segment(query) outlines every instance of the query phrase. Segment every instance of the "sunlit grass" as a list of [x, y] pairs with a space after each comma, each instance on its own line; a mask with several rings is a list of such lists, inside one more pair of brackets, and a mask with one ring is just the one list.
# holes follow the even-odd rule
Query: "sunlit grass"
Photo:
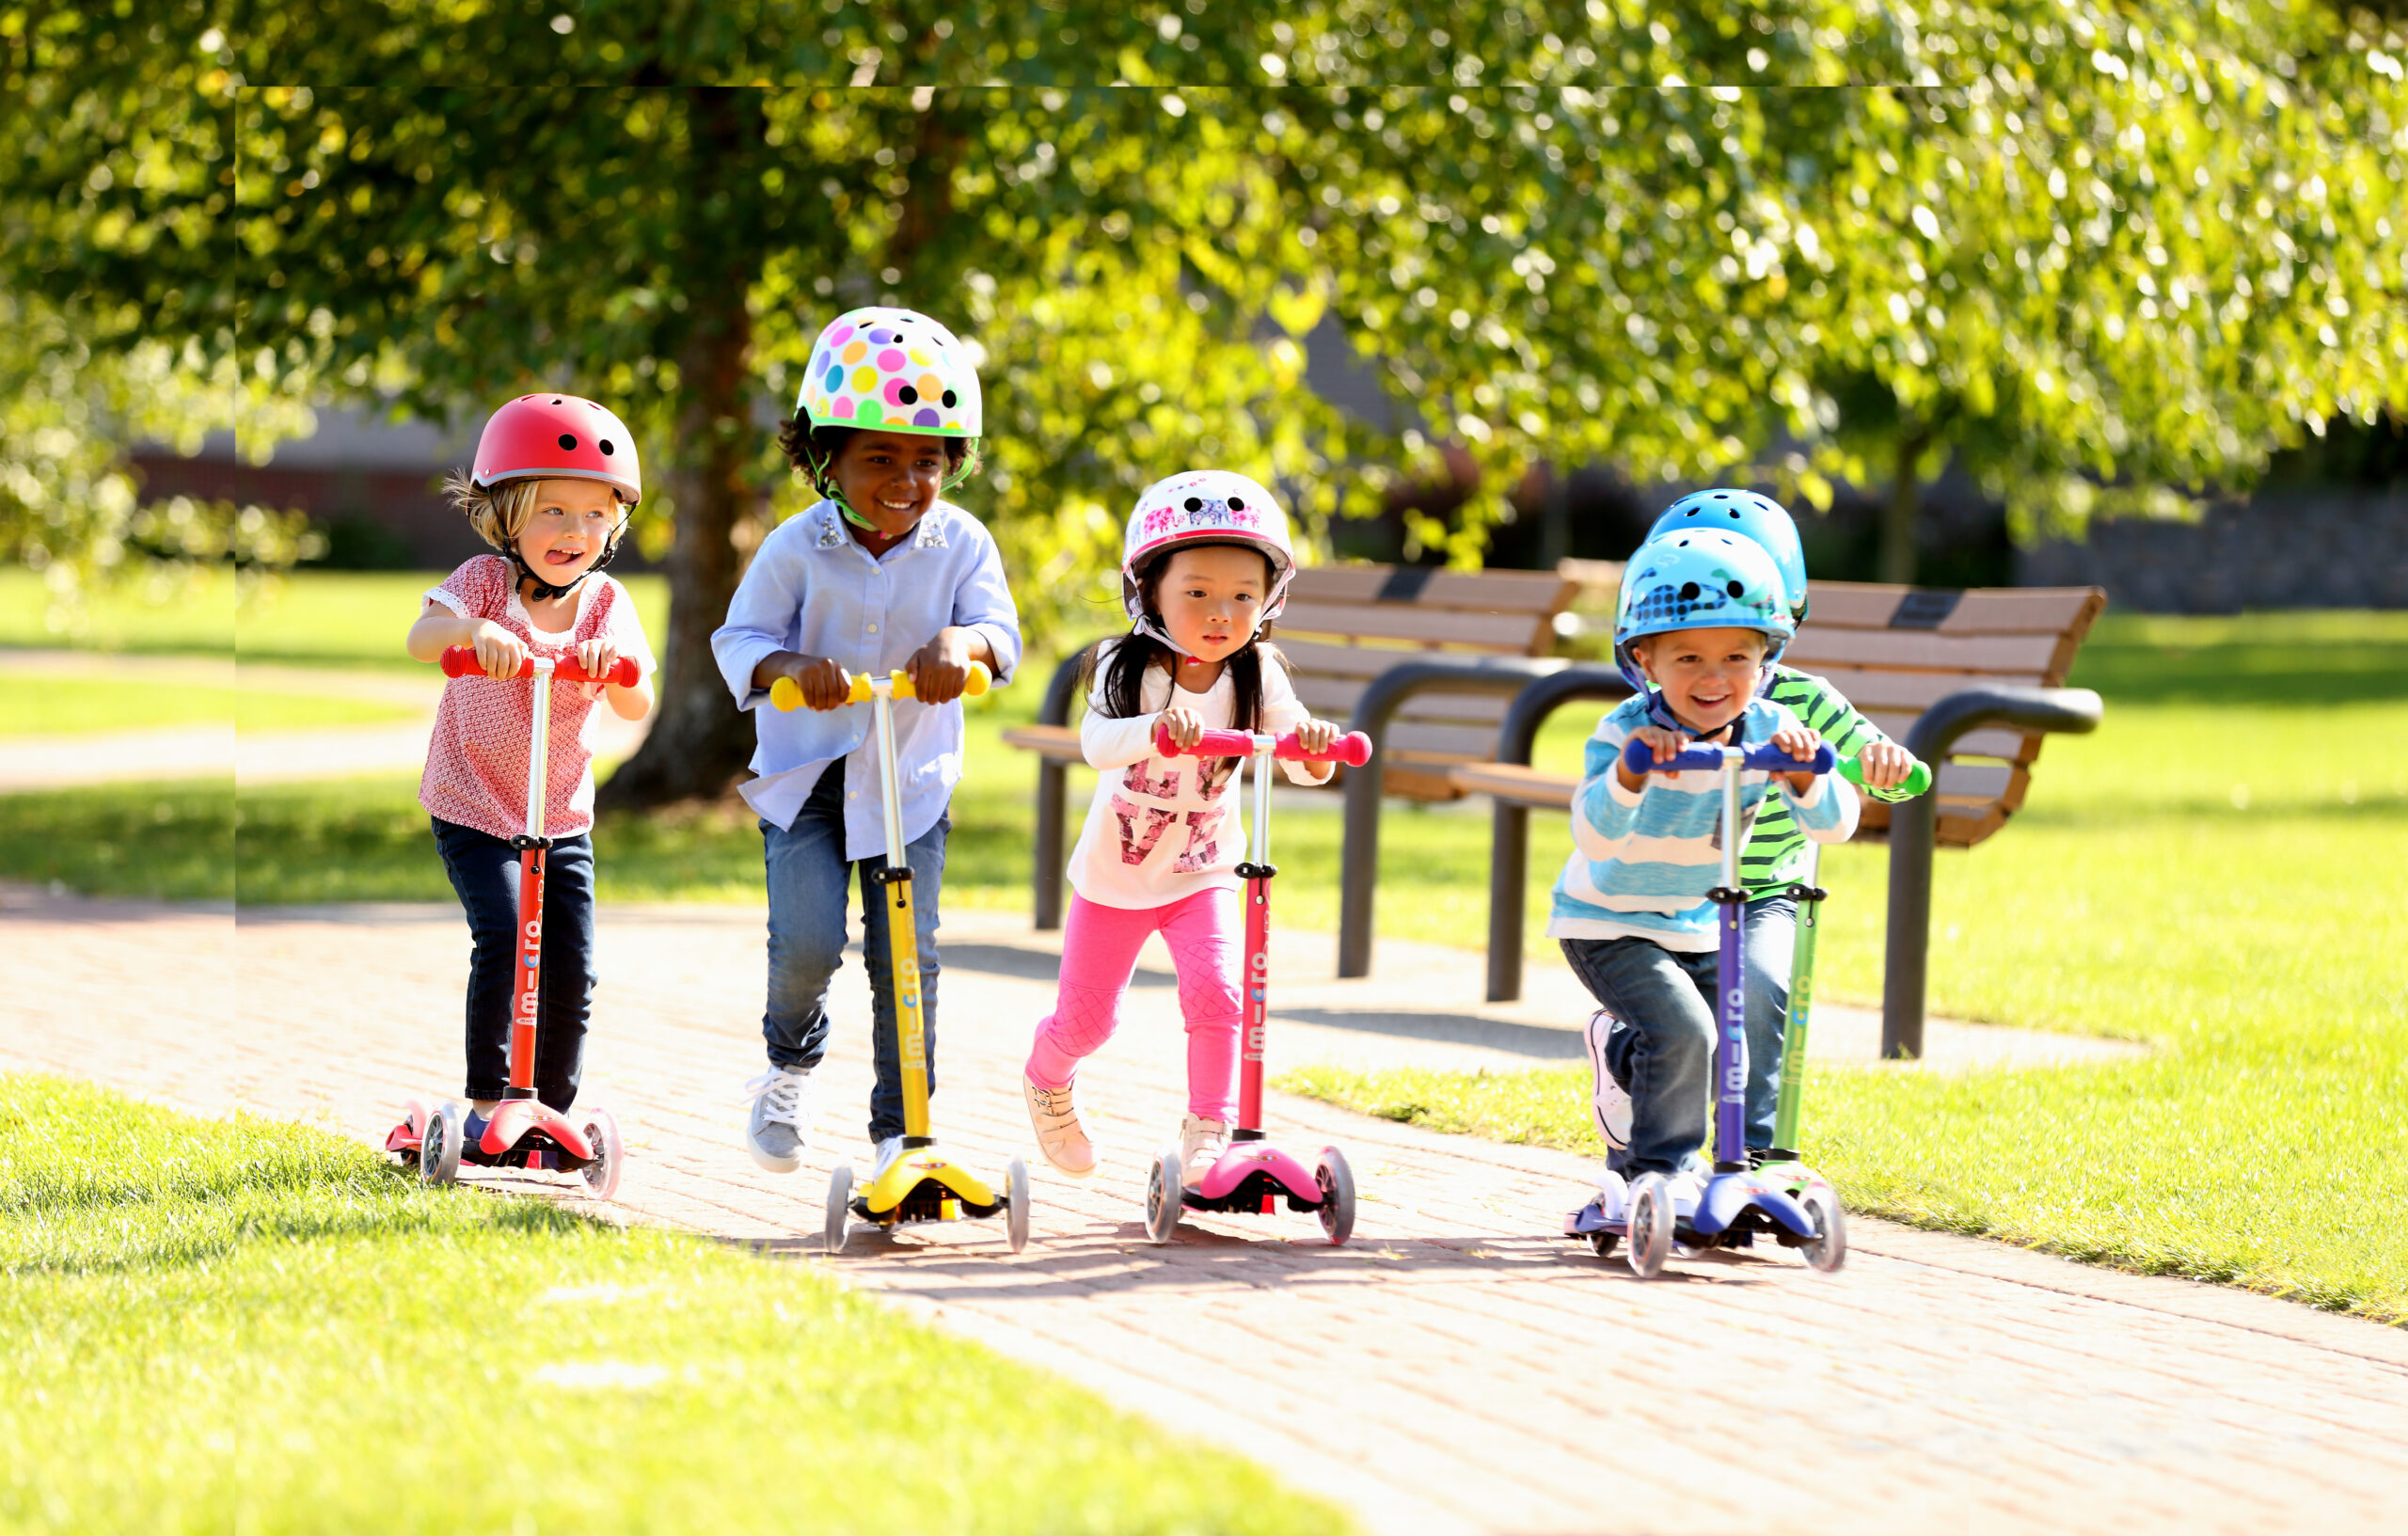
[[0, 1075], [0, 1528], [22, 1532], [474, 1529], [779, 1532], [1303, 1532], [1347, 1528], [1339, 1512], [1284, 1490], [1259, 1466], [1175, 1439], [1073, 1387], [848, 1292], [815, 1269], [649, 1229], [620, 1231], [543, 1201], [431, 1190], [360, 1146], [303, 1127], [247, 1118], [199, 1120], [59, 1080]]

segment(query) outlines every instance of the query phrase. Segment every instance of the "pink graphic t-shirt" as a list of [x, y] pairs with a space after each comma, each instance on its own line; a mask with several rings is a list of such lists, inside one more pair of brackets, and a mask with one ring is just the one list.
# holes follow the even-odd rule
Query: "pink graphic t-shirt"
[[[419, 802], [434, 816], [507, 839], [526, 831], [528, 758], [535, 685], [531, 680], [499, 680], [477, 675], [449, 680], [435, 721]], [[633, 601], [623, 587], [605, 574], [590, 578], [578, 590], [576, 621], [565, 633], [538, 630], [519, 596], [514, 567], [499, 555], [470, 559], [425, 596], [463, 616], [496, 621], [528, 642], [538, 655], [572, 659], [577, 642], [608, 637], [648, 675], [656, 669]], [[592, 725], [597, 704], [579, 685], [556, 680], [550, 686], [549, 758], [546, 795], [546, 836], [562, 837], [583, 833], [593, 826]]]

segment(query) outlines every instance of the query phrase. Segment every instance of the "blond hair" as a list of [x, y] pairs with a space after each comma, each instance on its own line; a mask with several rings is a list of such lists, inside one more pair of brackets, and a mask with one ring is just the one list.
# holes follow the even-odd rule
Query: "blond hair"
[[512, 480], [486, 488], [476, 485], [467, 472], [454, 469], [444, 480], [441, 494], [467, 517], [473, 529], [487, 544], [500, 553], [509, 554], [535, 511], [541, 481], [537, 476]]

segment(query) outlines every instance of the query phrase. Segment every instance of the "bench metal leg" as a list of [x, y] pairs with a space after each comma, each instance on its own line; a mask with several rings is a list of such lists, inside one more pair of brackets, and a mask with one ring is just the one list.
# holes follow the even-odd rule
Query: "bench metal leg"
[[1927, 792], [1890, 809], [1888, 910], [1883, 997], [1881, 1054], [1884, 1059], [1914, 1059], [1923, 1057], [1936, 816], [1936, 794]]
[[1529, 808], [1501, 801], [1495, 802], [1487, 967], [1487, 1002], [1515, 1002], [1522, 996], [1525, 883], [1527, 871]]
[[1067, 766], [1048, 759], [1040, 762], [1037, 790], [1033, 879], [1035, 927], [1041, 931], [1059, 929], [1063, 922], [1064, 845], [1067, 795]]
[[1338, 975], [1341, 978], [1368, 977], [1370, 969], [1382, 789], [1382, 764], [1376, 755], [1366, 765], [1348, 768], [1344, 787]]

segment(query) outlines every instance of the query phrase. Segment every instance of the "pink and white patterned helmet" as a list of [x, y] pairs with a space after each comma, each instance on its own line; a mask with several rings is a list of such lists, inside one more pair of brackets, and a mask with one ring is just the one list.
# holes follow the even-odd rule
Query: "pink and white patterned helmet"
[[1143, 603], [1141, 578], [1156, 561], [1177, 547], [1202, 545], [1240, 545], [1259, 549], [1270, 561], [1272, 578], [1258, 623], [1269, 623], [1281, 612], [1295, 566], [1287, 515], [1272, 493], [1250, 478], [1228, 470], [1203, 470], [1180, 473], [1156, 483], [1141, 494], [1126, 526], [1121, 578], [1124, 607], [1135, 629], [1164, 643], [1178, 648]]
[[915, 311], [900, 308], [868, 307], [850, 310], [830, 323], [817, 337], [796, 404], [814, 426], [853, 427], [976, 440], [982, 432], [982, 396], [967, 346], [945, 326]]

